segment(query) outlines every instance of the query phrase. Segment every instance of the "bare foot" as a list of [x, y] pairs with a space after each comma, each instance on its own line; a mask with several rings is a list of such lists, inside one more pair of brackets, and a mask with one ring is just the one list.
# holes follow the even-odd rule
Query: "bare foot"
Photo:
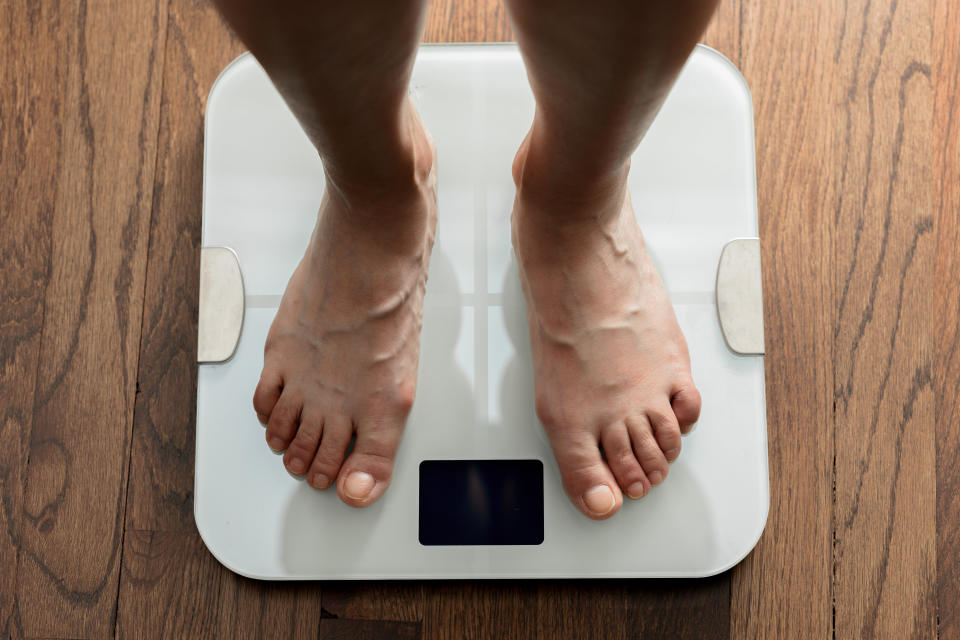
[[513, 215], [513, 241], [527, 303], [535, 382], [536, 410], [550, 440], [569, 499], [591, 519], [611, 517], [622, 506], [622, 494], [639, 499], [667, 477], [668, 465], [680, 455], [681, 433], [688, 432], [699, 416], [701, 397], [692, 381], [687, 346], [662, 282], [650, 261], [626, 191], [626, 166], [616, 179], [602, 186], [565, 182], [544, 190], [543, 169], [551, 160], [528, 162], [529, 138], [521, 147], [513, 167], [517, 193]]
[[[415, 394], [424, 293], [436, 222], [435, 148], [408, 104], [412, 176], [397, 186], [364, 185], [362, 180], [351, 182], [348, 190], [330, 180], [308, 249], [287, 287], [265, 344], [264, 367], [252, 401], [260, 421], [267, 425], [266, 438], [271, 449], [284, 452], [283, 463], [292, 474], [305, 477], [315, 489], [325, 489], [335, 483], [341, 500], [355, 507], [367, 506], [379, 498], [391, 482], [394, 458]], [[357, 439], [350, 457], [343, 460], [353, 433]]]

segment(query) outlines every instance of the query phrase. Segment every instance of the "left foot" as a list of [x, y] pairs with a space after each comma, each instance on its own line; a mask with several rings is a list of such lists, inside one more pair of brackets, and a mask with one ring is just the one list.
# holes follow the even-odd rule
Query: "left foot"
[[534, 372], [537, 414], [550, 440], [569, 499], [592, 519], [606, 519], [620, 510], [623, 494], [639, 499], [667, 477], [669, 463], [679, 456], [682, 432], [687, 433], [700, 415], [700, 396], [691, 378], [688, 350], [664, 286], [648, 256], [626, 189], [626, 168], [605, 184], [555, 184], [543, 190], [543, 172], [552, 160], [528, 162], [529, 138], [519, 151], [513, 168], [517, 191], [513, 215], [513, 240], [526, 299]]

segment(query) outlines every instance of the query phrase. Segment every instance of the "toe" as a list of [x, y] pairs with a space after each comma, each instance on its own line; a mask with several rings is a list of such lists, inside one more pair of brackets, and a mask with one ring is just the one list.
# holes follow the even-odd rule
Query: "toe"
[[258, 418], [262, 425], [266, 425], [273, 410], [281, 395], [283, 381], [282, 377], [278, 371], [265, 367], [263, 371], [259, 382], [255, 390], [253, 398], [253, 405]]
[[286, 450], [298, 429], [303, 402], [290, 391], [281, 395], [271, 411], [265, 434], [268, 445], [276, 452], [281, 452]]
[[668, 463], [655, 438], [648, 420], [644, 416], [633, 420], [628, 420], [627, 427], [635, 455], [652, 486], [656, 486], [666, 478], [668, 471]]
[[632, 449], [630, 438], [625, 424], [621, 422], [610, 425], [601, 431], [601, 441], [606, 457], [606, 461], [624, 494], [633, 499], [641, 498], [649, 491], [650, 485], [648, 480]]
[[325, 422], [319, 447], [308, 473], [308, 483], [316, 489], [325, 489], [332, 485], [340, 470], [352, 433], [352, 421], [348, 418], [328, 418]]
[[574, 505], [590, 518], [598, 520], [609, 518], [617, 512], [622, 504], [622, 495], [617, 482], [610, 469], [601, 457], [598, 440], [591, 434], [585, 433], [577, 438], [564, 438], [564, 442], [556, 442], [556, 438], [552, 438], [554, 453], [559, 466], [565, 491]]
[[692, 382], [688, 381], [675, 389], [671, 399], [671, 405], [679, 425], [681, 432], [685, 434], [691, 430], [699, 418], [701, 407], [701, 397], [699, 392]]
[[368, 506], [377, 500], [388, 487], [392, 476], [394, 460], [399, 443], [403, 425], [402, 421], [397, 424], [360, 423], [357, 427], [356, 443], [351, 454], [343, 464], [337, 477], [338, 493], [343, 502], [351, 506], [358, 507]]
[[284, 458], [284, 463], [289, 472], [297, 476], [303, 476], [306, 472], [315, 456], [320, 440], [324, 422], [320, 416], [312, 415], [305, 412], [301, 419], [298, 431], [286, 451]]
[[679, 456], [681, 448], [681, 434], [678, 422], [673, 412], [669, 407], [659, 411], [647, 411], [647, 417], [653, 431], [655, 439], [668, 462], [673, 462]]

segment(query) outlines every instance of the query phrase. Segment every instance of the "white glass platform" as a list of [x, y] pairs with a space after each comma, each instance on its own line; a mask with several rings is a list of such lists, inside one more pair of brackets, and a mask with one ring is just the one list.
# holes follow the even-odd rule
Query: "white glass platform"
[[[698, 46], [634, 158], [629, 181], [635, 210], [690, 347], [694, 378], [703, 395], [703, 415], [665, 482], [640, 501], [625, 500], [620, 514], [598, 523], [580, 514], [563, 494], [558, 470], [533, 408], [533, 386], [523, 300], [510, 244], [509, 219], [514, 192], [510, 171], [512, 158], [533, 117], [533, 98], [515, 45], [424, 45], [419, 52], [410, 89], [439, 151], [439, 225], [427, 290], [418, 394], [400, 449], [392, 486], [376, 504], [360, 511], [343, 505], [333, 489], [321, 493], [291, 477], [268, 447], [250, 402], [263, 361], [264, 339], [289, 276], [307, 245], [324, 188], [320, 159], [253, 56], [243, 55], [226, 68], [211, 90], [206, 113], [202, 244], [235, 251], [243, 278], [243, 329], [234, 355], [224, 362], [199, 365], [195, 500], [196, 524], [211, 553], [234, 572], [261, 579], [546, 578], [703, 576], [726, 570], [744, 557], [757, 542], [768, 515], [768, 485], [763, 356], [733, 354], [720, 331], [715, 290], [720, 252], [731, 239], [758, 236], [752, 104], [740, 73], [716, 51]], [[543, 461], [543, 542], [538, 545], [424, 546], [418, 539], [419, 462], [446, 459], [537, 459]]]

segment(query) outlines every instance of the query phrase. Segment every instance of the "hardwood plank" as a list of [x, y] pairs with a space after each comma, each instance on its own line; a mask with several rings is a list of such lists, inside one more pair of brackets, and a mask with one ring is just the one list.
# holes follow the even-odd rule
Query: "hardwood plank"
[[[248, 580], [222, 567], [204, 548], [194, 525], [192, 500], [195, 434], [196, 332], [201, 218], [203, 113], [207, 94], [218, 74], [243, 49], [211, 4], [177, 0], [170, 5], [154, 200], [144, 306], [144, 322], [131, 458], [131, 472], [126, 526], [133, 543], [125, 545], [119, 608], [120, 635], [165, 637], [240, 636], [316, 637], [320, 618], [320, 585], [283, 585]], [[156, 600], [172, 602], [168, 610], [143, 611], [145, 604]], [[216, 595], [215, 603], [208, 600], [209, 589]]]
[[[423, 42], [496, 42], [513, 40], [513, 36], [502, 0], [472, 0], [468, 2], [456, 2], [452, 0], [433, 0], [429, 7], [423, 38]], [[724, 0], [718, 7], [717, 12], [705, 31], [702, 41], [724, 53], [728, 58], [735, 59], [739, 53], [739, 34], [740, 0]]]
[[[937, 0], [933, 21], [901, 1], [887, 30], [883, 28], [892, 4], [766, 3], [744, 0], [741, 62], [757, 104], [758, 162], [765, 268], [772, 496], [770, 523], [759, 547], [733, 574], [733, 633], [822, 637], [830, 633], [831, 477], [833, 446], [833, 352], [837, 350], [838, 458], [837, 634], [931, 633], [930, 460], [936, 441], [941, 638], [960, 634], [957, 610], [960, 518], [957, 425], [958, 245], [957, 48], [957, 10], [949, 0]], [[121, 456], [130, 410], [131, 346], [137, 342], [136, 294], [121, 306], [107, 291], [114, 282], [130, 293], [143, 283], [143, 202], [165, 202], [157, 210], [176, 210], [174, 194], [147, 194], [131, 206], [132, 174], [143, 167], [152, 143], [141, 100], [156, 95], [158, 84], [143, 77], [144, 29], [124, 29], [137, 7], [112, 8], [111, 31], [80, 21], [85, 5], [21, 7], [12, 2], [3, 11], [0, 152], [0, 251], [6, 298], [0, 305], [0, 519], [0, 567], [16, 554], [20, 513], [26, 515], [18, 612], [12, 599], [11, 571], [0, 575], [0, 635], [31, 633], [98, 635], [113, 576], [109, 521], [122, 494]], [[193, 395], [161, 371], [164, 361], [177, 370], [189, 358], [161, 340], [163, 325], [192, 341], [184, 304], [145, 318], [144, 350], [153, 395], [137, 402], [144, 415], [141, 470], [153, 460], [174, 462], [140, 485], [131, 523], [183, 531], [166, 534], [128, 533], [120, 589], [120, 632], [134, 636], [148, 628], [129, 624], [140, 616], [157, 621], [149, 607], [178, 597], [184, 581], [195, 585], [172, 609], [186, 630], [235, 632], [226, 619], [269, 599], [267, 619], [283, 620], [300, 610], [283, 585], [265, 586], [230, 575], [188, 536]], [[560, 630], [602, 628], [563, 622], [566, 618], [603, 619], [599, 611], [626, 618], [625, 596], [602, 587], [567, 583], [558, 597], [538, 591], [538, 606], [551, 607]], [[189, 212], [176, 224], [151, 229], [150, 290], [164, 291], [159, 279], [164, 272], [180, 283], [195, 282], [195, 263], [171, 247], [194, 247]], [[923, 287], [933, 237], [923, 219], [923, 205], [936, 220], [937, 351], [926, 341]], [[426, 38], [481, 39], [451, 4], [434, 3]], [[924, 66], [903, 65], [927, 40], [923, 25], [934, 25], [934, 97], [923, 94]], [[158, 183], [175, 192], [195, 160], [173, 158]], [[219, 589], [238, 596], [218, 600], [214, 616], [186, 620], [191, 606]], [[171, 124], [166, 153], [173, 156], [196, 143]], [[492, 593], [472, 604], [477, 611], [518, 610]], [[918, 159], [931, 107], [936, 155]], [[128, 216], [132, 245], [109, 231], [118, 210]], [[891, 361], [883, 398], [866, 373]], [[857, 340], [872, 286], [872, 267], [879, 270], [873, 313]], [[901, 282], [905, 293], [898, 321], [878, 301], [898, 298]], [[937, 389], [937, 438], [930, 437], [931, 383]], [[874, 438], [863, 435], [871, 423], [871, 401], [879, 408]], [[840, 307], [840, 287], [849, 272], [852, 292]], [[26, 493], [21, 492], [28, 444], [31, 457]], [[319, 622], [319, 627], [348, 629], [353, 621]], [[914, 380], [917, 393], [909, 419], [904, 417]], [[289, 629], [320, 619], [314, 609]], [[89, 588], [90, 576], [105, 577], [100, 590]], [[936, 179], [931, 203], [924, 170]], [[46, 303], [49, 327], [38, 336]], [[130, 248], [125, 268], [116, 247]], [[94, 135], [91, 143], [81, 125], [86, 118]], [[210, 83], [197, 79], [200, 101]], [[121, 370], [121, 383], [101, 372]], [[119, 67], [124, 82], [108, 82]], [[89, 271], [90, 294], [81, 293]], [[861, 500], [853, 489], [862, 476]], [[200, 74], [198, 61], [184, 71]], [[343, 610], [363, 611], [362, 601]]]
[[421, 637], [420, 622], [375, 621], [363, 620], [350, 620], [326, 619], [320, 621], [319, 634], [320, 640], [413, 640]]
[[960, 536], [960, 469], [956, 462], [960, 457], [960, 350], [960, 214], [960, 78], [960, 7], [951, 0], [935, 0], [933, 21], [933, 63], [932, 76], [934, 93], [933, 138], [933, 191], [937, 242], [934, 290], [936, 297], [936, 347], [934, 355], [934, 384], [937, 400], [935, 413], [937, 453], [937, 554], [938, 632], [941, 639], [960, 637]]
[[102, 637], [113, 633], [139, 332], [158, 116], [160, 72], [166, 16], [165, 2], [80, 3], [74, 12], [60, 16], [69, 35], [62, 64], [65, 80], [57, 116], [65, 150], [58, 165], [53, 210], [51, 277], [45, 293], [45, 318], [41, 344], [25, 492], [17, 592], [18, 606], [26, 635]]
[[566, 638], [601, 637], [606, 638], [658, 638], [706, 640], [728, 638], [730, 634], [730, 577], [727, 573], [699, 580], [653, 580], [561, 582], [547, 582], [540, 585], [537, 637]]
[[196, 532], [155, 532], [130, 530], [125, 538], [124, 567], [121, 579], [117, 633], [119, 638], [260, 638], [267, 637], [290, 638], [317, 638], [321, 617], [319, 589], [310, 583], [262, 583], [237, 576], [221, 565], [207, 550]]
[[220, 566], [219, 570], [224, 574], [223, 581], [232, 587], [232, 598], [221, 600], [218, 610], [219, 621], [217, 638], [248, 638], [255, 640], [266, 637], [291, 638], [315, 638], [318, 633], [317, 629], [322, 617], [320, 583], [293, 582], [275, 583], [257, 581], [239, 576]]
[[705, 639], [729, 637], [730, 580], [727, 574], [699, 580], [567, 581], [479, 582], [475, 583], [456, 582], [427, 585], [423, 632], [425, 638], [471, 637], [476, 638], [581, 638], [585, 637], [622, 638], [686, 638]]
[[935, 632], [935, 433], [933, 414], [931, 320], [934, 237], [931, 191], [931, 158], [932, 94], [930, 90], [931, 17], [928, 3], [864, 2], [849, 5], [836, 51], [840, 52], [833, 76], [833, 113], [840, 169], [835, 225], [835, 280], [838, 286], [834, 332], [835, 375], [834, 398], [836, 409], [834, 587], [837, 637], [932, 637]]
[[117, 637], [123, 638], [153, 635], [160, 637], [210, 637], [217, 629], [218, 601], [224, 588], [229, 588], [233, 581], [224, 579], [222, 567], [206, 550], [198, 536], [189, 533], [155, 532], [128, 530], [125, 535], [123, 566], [120, 582], [117, 627]]
[[457, 582], [430, 583], [425, 588], [423, 635], [424, 639], [463, 638], [507, 640], [538, 637], [538, 612], [542, 606], [538, 599], [538, 585], [536, 581], [489, 581]]
[[17, 556], [20, 543], [23, 500], [44, 307], [44, 297], [50, 265], [52, 219], [59, 176], [57, 170], [64, 153], [62, 128], [56, 125], [62, 91], [65, 84], [69, 17], [46, 5], [32, 11], [23, 3], [5, 3], [0, 9], [0, 99], [0, 225], [0, 280], [3, 284], [3, 294], [0, 298], [0, 568], [0, 638], [23, 634], [15, 602]]
[[731, 584], [729, 572], [712, 577], [694, 580], [666, 580], [634, 581], [624, 584], [624, 595], [627, 602], [627, 609], [620, 621], [626, 638], [656, 638], [716, 640], [730, 638], [730, 602]]
[[715, 14], [706, 28], [700, 41], [722, 53], [736, 65], [738, 65], [741, 53], [740, 25], [741, 9], [741, 0], [721, 0], [718, 5]]
[[[539, 590], [538, 630], [541, 636], [560, 639], [568, 639], [590, 637], [602, 637], [612, 640], [618, 640], [628, 637], [625, 628], [627, 607], [626, 588], [624, 584], [612, 584], [608, 581], [584, 581], [580, 582], [552, 582], [543, 584]], [[645, 620], [630, 620], [638, 631], [644, 629]], [[664, 620], [666, 616], [657, 616], [658, 620]]]
[[325, 613], [338, 618], [365, 620], [387, 620], [407, 622], [416, 622], [424, 619], [424, 586], [418, 582], [392, 581], [382, 582], [324, 582], [322, 601]]
[[843, 143], [833, 138], [831, 104], [836, 98], [829, 85], [837, 42], [836, 14], [842, 7], [837, 3], [810, 3], [798, 0], [773, 3], [742, 0], [739, 63], [753, 94], [757, 145], [758, 194], [762, 247], [766, 350], [766, 376], [771, 500], [766, 530], [754, 552], [732, 571], [731, 634], [735, 638], [782, 637], [823, 638], [832, 635], [831, 575], [833, 416], [833, 226], [837, 197], [834, 177], [838, 169], [834, 148]]
[[513, 39], [502, 0], [431, 0], [429, 7], [423, 37], [423, 42], [488, 42], [509, 41]]
[[176, 0], [170, 5], [156, 171], [144, 305], [137, 398], [135, 407], [126, 526], [131, 529], [166, 531], [192, 531], [195, 527], [193, 517], [193, 483], [197, 374], [196, 349], [203, 164], [203, 116], [206, 97], [213, 83], [226, 64], [244, 50], [241, 44], [232, 34], [211, 4]]
[[[513, 36], [502, 0], [472, 0], [468, 2], [456, 2], [452, 0], [433, 0], [430, 4], [426, 21], [423, 42], [496, 42], [513, 40]], [[740, 0], [725, 0], [719, 4], [716, 14], [702, 37], [703, 42], [719, 50], [732, 60], [739, 55], [739, 22]]]

